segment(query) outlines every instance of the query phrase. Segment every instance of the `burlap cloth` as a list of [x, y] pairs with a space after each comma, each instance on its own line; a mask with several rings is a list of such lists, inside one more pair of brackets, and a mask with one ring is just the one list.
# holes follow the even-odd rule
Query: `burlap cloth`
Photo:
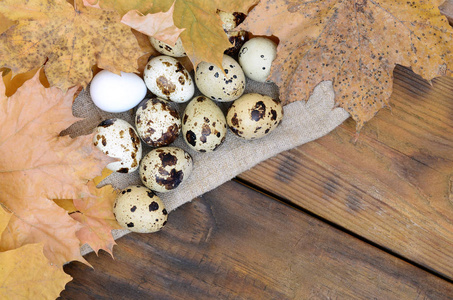
[[[218, 186], [259, 163], [281, 152], [306, 143], [327, 134], [349, 117], [348, 113], [340, 108], [334, 108], [334, 94], [330, 80], [319, 84], [307, 102], [300, 101], [289, 104], [284, 107], [284, 117], [280, 126], [264, 138], [251, 141], [243, 140], [235, 136], [232, 132], [228, 131], [225, 142], [215, 151], [210, 153], [198, 153], [187, 147], [181, 135], [172, 145], [183, 148], [191, 154], [194, 162], [193, 174], [175, 190], [164, 194], [158, 194], [166, 205], [167, 210], [171, 211]], [[74, 137], [78, 135], [92, 133], [94, 128], [103, 120], [114, 117], [124, 119], [134, 126], [134, 110], [118, 114], [106, 113], [95, 107], [90, 98], [89, 87], [79, 94], [73, 105], [73, 114], [84, 119], [67, 129], [65, 133]], [[100, 186], [109, 184], [118, 189], [122, 189], [129, 185], [141, 184], [137, 171], [130, 174], [114, 173], [101, 182]], [[255, 92], [268, 95], [274, 98], [278, 98], [278, 88], [273, 84], [263, 84], [248, 80], [245, 93]], [[115, 239], [127, 234], [129, 230], [117, 230], [112, 233]], [[92, 251], [88, 245], [84, 245], [81, 250], [83, 256]], [[182, 116], [185, 105], [176, 105]], [[221, 108], [225, 111], [229, 103], [220, 103]], [[151, 148], [144, 146], [145, 155]], [[168, 220], [171, 222], [171, 213]]]

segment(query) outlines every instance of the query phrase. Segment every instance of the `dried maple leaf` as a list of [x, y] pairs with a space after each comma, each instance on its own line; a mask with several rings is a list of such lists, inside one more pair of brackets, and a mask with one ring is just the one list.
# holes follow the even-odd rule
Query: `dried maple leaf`
[[451, 73], [452, 47], [452, 30], [445, 17], [440, 14], [438, 7], [443, 1], [420, 0], [408, 1], [378, 0], [341, 0], [305, 1], [266, 0], [259, 3], [249, 14], [245, 21], [238, 28], [247, 30], [257, 35], [276, 35], [280, 40], [277, 57], [273, 63], [270, 77], [280, 88], [280, 97], [286, 103], [306, 99], [318, 83], [324, 80], [333, 80], [337, 104], [347, 110], [357, 122], [358, 130], [367, 121], [372, 118], [379, 109], [387, 106], [392, 89], [394, 66], [398, 64], [411, 67], [414, 71], [429, 80], [437, 76]]
[[147, 63], [150, 56], [156, 56], [161, 54], [155, 50], [150, 43], [148, 36], [135, 30], [132, 30], [144, 55], [141, 56], [138, 60], [138, 69], [139, 75], [143, 77], [143, 73]]
[[[53, 299], [57, 298], [68, 282], [72, 280], [71, 276], [65, 274], [61, 266], [51, 265], [47, 259], [43, 254], [43, 248], [42, 244], [29, 244], [16, 249], [0, 253], [0, 299]], [[0, 231], [1, 233], [9, 222], [11, 215], [0, 208]]]
[[28, 80], [34, 77], [37, 71], [39, 70], [39, 76], [41, 84], [46, 87], [50, 87], [45, 76], [42, 68], [32, 69], [32, 70], [25, 73], [21, 73], [13, 77], [12, 76], [12, 72], [8, 69], [6, 69], [2, 78], [5, 85], [5, 95], [10, 98], [17, 90], [19, 88]]
[[51, 86], [57, 86], [63, 90], [76, 85], [86, 85], [91, 79], [92, 75], [91, 68], [96, 64], [101, 68], [117, 73], [121, 71], [134, 73], [137, 69], [137, 59], [142, 55], [136, 40], [129, 27], [120, 22], [120, 17], [115, 11], [107, 11], [85, 7], [80, 0], [75, 0], [75, 7], [64, 0], [32, 0], [28, 1], [4, 0], [0, 3], [0, 12], [17, 23], [0, 35], [0, 67], [10, 68], [15, 73], [24, 73], [30, 70], [42, 66], [45, 62], [45, 72]]
[[114, 9], [122, 16], [128, 12], [132, 10], [137, 10], [143, 13], [149, 12], [153, 6], [153, 1], [145, 0], [83, 0], [84, 5], [88, 7], [93, 7], [105, 9]]
[[0, 34], [7, 30], [8, 28], [15, 24], [13, 22], [7, 18], [2, 14], [0, 14]]
[[131, 10], [137, 10], [144, 14], [151, 13], [156, 13], [169, 10], [174, 2], [175, 7], [173, 15], [174, 24], [179, 28], [185, 28], [184, 32], [180, 35], [185, 50], [194, 66], [197, 66], [199, 62], [206, 61], [221, 66], [224, 50], [232, 46], [231, 45], [223, 29], [221, 20], [217, 14], [217, 9], [228, 12], [242, 12], [246, 13], [249, 8], [257, 2], [257, 0], [232, 0], [228, 1], [214, 0], [136, 0], [131, 1], [127, 0], [85, 0], [85, 3], [92, 5], [98, 5], [102, 8], [116, 9], [121, 15]]
[[130, 11], [123, 16], [121, 21], [125, 24], [142, 33], [146, 35], [151, 36], [166, 43], [174, 46], [179, 36], [184, 30], [176, 27], [173, 22], [174, 3], [167, 12], [161, 12], [153, 14], [148, 14], [145, 16], [138, 11], [134, 10]]
[[98, 189], [94, 183], [91, 180], [88, 184], [91, 194], [82, 198], [74, 199], [74, 205], [78, 212], [72, 213], [70, 216], [79, 222], [84, 226], [77, 232], [77, 236], [81, 242], [81, 244], [87, 244], [95, 251], [96, 255], [101, 248], [112, 255], [113, 246], [116, 244], [111, 233], [112, 229], [121, 229], [113, 214], [113, 204], [116, 198], [117, 194], [111, 186], [105, 186]]
[[92, 145], [91, 136], [84, 136], [73, 139], [67, 136], [60, 136], [59, 133], [77, 120], [72, 114], [71, 106], [76, 89], [72, 88], [65, 94], [57, 88], [43, 88], [37, 75], [27, 82], [9, 99], [4, 96], [5, 86], [0, 82], [0, 204], [14, 214], [1, 236], [0, 251], [10, 250], [32, 243], [43, 243], [45, 256], [52, 262], [58, 265], [74, 260], [85, 262], [79, 251], [80, 243], [75, 233], [82, 228], [81, 224], [70, 217], [65, 210], [49, 199], [78, 199], [83, 193], [88, 194], [87, 181], [99, 174], [110, 160]]

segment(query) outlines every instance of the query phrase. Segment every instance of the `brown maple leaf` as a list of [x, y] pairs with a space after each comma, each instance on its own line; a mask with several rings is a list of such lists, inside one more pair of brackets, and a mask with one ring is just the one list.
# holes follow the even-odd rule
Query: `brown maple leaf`
[[156, 56], [161, 54], [155, 50], [150, 43], [148, 36], [144, 34], [133, 29], [133, 32], [141, 49], [143, 54], [138, 60], [138, 69], [139, 75], [143, 77], [143, 73], [148, 61], [149, 57], [152, 56]]
[[89, 193], [86, 183], [100, 173], [110, 159], [92, 145], [92, 136], [84, 136], [73, 139], [67, 136], [60, 136], [60, 132], [79, 119], [72, 116], [72, 101], [77, 88], [72, 88], [65, 94], [57, 88], [43, 88], [37, 75], [23, 85], [11, 98], [4, 97], [5, 86], [0, 83], [0, 131], [0, 204], [13, 215], [6, 229], [1, 235], [0, 246], [1, 251], [11, 250], [32, 243], [43, 243], [45, 256], [53, 263], [59, 265], [74, 260], [85, 262], [79, 251], [80, 243], [75, 233], [83, 227], [80, 223], [71, 218], [66, 211], [49, 199], [74, 199]]
[[317, 84], [324, 80], [333, 80], [337, 104], [347, 110], [357, 122], [358, 129], [380, 109], [387, 106], [392, 89], [394, 66], [398, 64], [411, 67], [414, 71], [429, 80], [437, 76], [451, 74], [452, 46], [452, 30], [445, 17], [440, 14], [438, 7], [442, 1], [434, 0], [395, 1], [391, 0], [341, 0], [305, 1], [267, 0], [259, 3], [249, 14], [245, 21], [238, 28], [250, 31], [257, 35], [275, 35], [280, 39], [277, 56], [273, 63], [270, 77], [280, 88], [280, 96], [284, 103], [307, 99]]
[[[60, 293], [64, 288], [67, 282], [71, 281], [72, 277], [64, 273], [62, 266], [56, 266], [51, 264], [43, 254], [43, 244], [29, 244], [16, 249], [0, 253], [0, 299], [54, 299], [58, 297]], [[0, 208], [0, 232], [2, 232], [10, 221], [11, 215]]]
[[113, 9], [117, 10], [122, 15], [132, 10], [137, 10], [144, 14], [168, 11], [174, 3], [174, 9], [173, 18], [175, 25], [179, 28], [186, 28], [180, 35], [185, 50], [193, 65], [197, 66], [199, 62], [204, 61], [213, 63], [221, 67], [224, 49], [232, 47], [223, 29], [221, 20], [217, 14], [217, 10], [229, 12], [240, 12], [247, 13], [247, 10], [258, 1], [256, 0], [232, 0], [228, 1], [214, 0], [111, 0], [84, 0], [89, 5], [97, 5], [102, 8]]
[[33, 0], [27, 1], [5, 0], [0, 2], [0, 12], [17, 23], [0, 35], [0, 67], [10, 68], [15, 73], [24, 73], [30, 70], [42, 66], [45, 62], [45, 72], [51, 86], [56, 86], [64, 90], [76, 85], [86, 85], [92, 78], [91, 68], [96, 64], [101, 68], [117, 73], [122, 72], [135, 72], [137, 68], [137, 59], [142, 55], [136, 40], [129, 27], [121, 23], [119, 14], [113, 11], [106, 11], [85, 7], [80, 0], [75, 0], [75, 7], [64, 0]]
[[108, 185], [98, 189], [93, 181], [89, 181], [88, 186], [91, 194], [82, 198], [74, 199], [74, 206], [77, 210], [77, 212], [71, 214], [71, 217], [79, 222], [84, 226], [77, 232], [77, 236], [81, 242], [81, 244], [87, 244], [95, 251], [96, 255], [101, 248], [112, 255], [113, 246], [116, 244], [111, 233], [112, 229], [121, 229], [121, 226], [117, 222], [113, 214], [113, 204], [116, 198], [117, 194], [112, 187]]

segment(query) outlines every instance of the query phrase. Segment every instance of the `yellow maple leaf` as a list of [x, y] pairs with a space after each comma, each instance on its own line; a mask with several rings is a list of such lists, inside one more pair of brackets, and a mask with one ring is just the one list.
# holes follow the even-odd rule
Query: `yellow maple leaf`
[[214, 0], [98, 0], [83, 0], [88, 5], [95, 5], [102, 8], [111, 9], [115, 9], [122, 15], [132, 10], [137, 10], [144, 14], [168, 11], [174, 2], [174, 9], [173, 18], [175, 25], [179, 28], [186, 28], [180, 35], [185, 50], [193, 65], [196, 66], [203, 61], [210, 62], [220, 66], [223, 58], [223, 51], [232, 46], [229, 40], [223, 29], [221, 21], [217, 13], [217, 9], [227, 12], [241, 12], [246, 13], [251, 6], [258, 2], [257, 0], [232, 0], [228, 1]]
[[[61, 266], [52, 265], [43, 254], [43, 244], [29, 244], [16, 249], [0, 253], [0, 298], [5, 300], [12, 299], [53, 299], [57, 298], [68, 282], [72, 280], [71, 276], [65, 274]], [[4, 230], [12, 216], [0, 207], [0, 232]]]
[[14, 25], [14, 22], [13, 22], [7, 18], [2, 14], [0, 14], [0, 34], [7, 30], [8, 29], [13, 25]]
[[0, 35], [0, 67], [8, 67], [15, 73], [24, 73], [45, 64], [45, 73], [51, 86], [56, 86], [64, 90], [76, 85], [86, 85], [92, 78], [92, 67], [96, 64], [101, 68], [117, 73], [122, 72], [135, 72], [137, 68], [137, 59], [142, 55], [136, 40], [129, 27], [121, 23], [119, 14], [113, 11], [105, 11], [84, 6], [81, 0], [76, 0], [74, 6], [63, 0], [33, 0], [27, 1], [5, 0], [0, 2], [0, 12], [17, 23]]

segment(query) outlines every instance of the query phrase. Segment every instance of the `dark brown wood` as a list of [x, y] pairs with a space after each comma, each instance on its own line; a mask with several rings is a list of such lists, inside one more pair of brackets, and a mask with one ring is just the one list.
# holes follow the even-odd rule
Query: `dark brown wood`
[[391, 100], [392, 110], [384, 110], [368, 123], [359, 135], [358, 142], [354, 144], [355, 124], [350, 119], [330, 134], [320, 139], [276, 156], [239, 176], [244, 180], [274, 193], [383, 247], [448, 277], [453, 279], [453, 205], [451, 193], [451, 184], [453, 176], [453, 78], [444, 77], [433, 80], [432, 86], [405, 68], [398, 67], [395, 72], [394, 92]]
[[94, 266], [94, 270], [79, 263], [70, 263], [64, 270], [75, 278], [62, 294], [62, 299], [425, 299], [448, 299], [453, 293], [453, 285], [346, 234], [316, 219], [235, 182], [228, 182], [215, 190], [171, 213], [169, 217], [168, 227], [156, 234], [130, 234], [120, 239], [114, 251], [116, 257], [114, 261], [103, 252], [98, 259], [93, 253], [85, 257]]

